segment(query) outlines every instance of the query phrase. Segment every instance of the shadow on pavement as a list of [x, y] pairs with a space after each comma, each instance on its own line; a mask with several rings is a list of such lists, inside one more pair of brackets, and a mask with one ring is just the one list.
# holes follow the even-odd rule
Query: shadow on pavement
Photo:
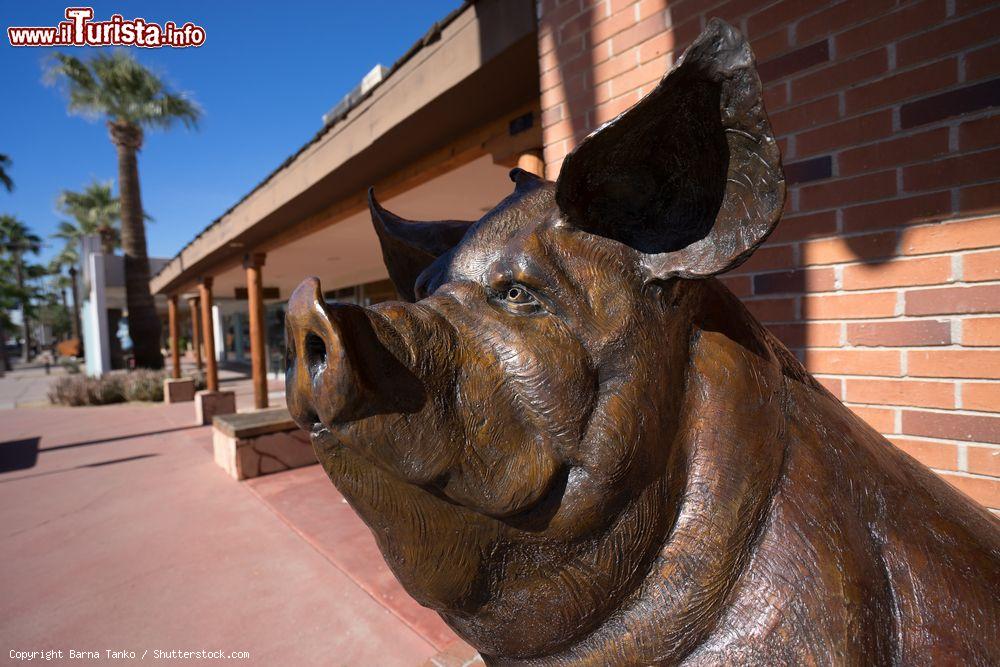
[[0, 473], [3, 473], [32, 468], [36, 465], [38, 456], [40, 437], [34, 437], [25, 439], [0, 443]]
[[66, 444], [43, 448], [38, 451], [48, 452], [71, 448], [95, 445], [156, 435], [198, 428], [202, 427], [199, 425], [192, 425], [133, 434], [129, 434]]
[[0, 484], [10, 482], [50, 475], [75, 470], [100, 467], [155, 457], [161, 454], [150, 453], [121, 458], [69, 467], [55, 470], [21, 476], [0, 480]]

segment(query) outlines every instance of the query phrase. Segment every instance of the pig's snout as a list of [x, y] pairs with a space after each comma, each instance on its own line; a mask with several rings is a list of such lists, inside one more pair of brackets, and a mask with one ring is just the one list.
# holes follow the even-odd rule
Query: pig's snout
[[286, 318], [287, 352], [286, 379], [286, 400], [291, 415], [300, 427], [310, 430], [320, 423], [327, 425], [352, 420], [371, 398], [372, 390], [357, 350], [351, 339], [362, 326], [370, 330], [363, 308], [346, 304], [327, 304], [323, 298], [319, 280], [312, 276], [301, 283], [290, 297]]

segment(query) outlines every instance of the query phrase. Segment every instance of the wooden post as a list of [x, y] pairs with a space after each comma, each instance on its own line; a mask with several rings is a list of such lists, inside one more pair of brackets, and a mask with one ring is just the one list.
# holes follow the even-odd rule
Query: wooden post
[[170, 344], [172, 364], [172, 377], [178, 380], [181, 376], [181, 365], [180, 360], [179, 337], [178, 304], [178, 297], [176, 294], [168, 295], [168, 315]]
[[213, 278], [205, 277], [200, 280], [199, 287], [199, 294], [202, 322], [202, 329], [205, 351], [206, 383], [208, 391], [218, 392], [218, 380], [217, 365], [215, 355], [213, 314], [212, 309], [212, 286]]
[[196, 361], [196, 367], [200, 372], [203, 368], [203, 364], [202, 351], [200, 339], [199, 306], [197, 296], [188, 297], [188, 302], [191, 315], [192, 331], [192, 345], [194, 350]]
[[517, 166], [524, 170], [544, 178], [545, 170], [545, 166], [541, 149], [525, 151], [518, 157]]
[[246, 277], [248, 301], [252, 381], [254, 390], [255, 408], [260, 409], [268, 408], [266, 357], [266, 340], [265, 335], [263, 294], [261, 269], [265, 263], [266, 256], [262, 253], [246, 254], [244, 261], [244, 267], [246, 271]]

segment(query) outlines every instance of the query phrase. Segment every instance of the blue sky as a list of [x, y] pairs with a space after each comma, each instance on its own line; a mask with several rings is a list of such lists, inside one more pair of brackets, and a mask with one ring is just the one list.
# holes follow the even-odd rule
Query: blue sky
[[[208, 39], [202, 47], [185, 49], [132, 49], [140, 61], [164, 77], [174, 89], [190, 93], [204, 110], [199, 130], [150, 131], [138, 159], [144, 207], [156, 221], [146, 226], [151, 256], [173, 256], [186, 242], [256, 185], [321, 127], [321, 117], [377, 63], [389, 66], [437, 21], [462, 3], [458, 0], [405, 0], [249, 2], [215, 1], [93, 2], [96, 20], [107, 20], [113, 12], [157, 23], [190, 21], [205, 28]], [[0, 0], [0, 91], [0, 152], [12, 156], [15, 190], [11, 195], [0, 189], [0, 213], [13, 213], [44, 237], [52, 233], [60, 218], [53, 205], [61, 189], [81, 189], [93, 179], [107, 180], [117, 177], [116, 156], [103, 123], [69, 115], [60, 90], [43, 84], [43, 62], [53, 48], [11, 48], [6, 35], [7, 26], [56, 25], [63, 18], [66, 2]], [[43, 259], [55, 253], [60, 242], [52, 240], [43, 252]], [[95, 48], [68, 49], [79, 56], [88, 56]]]

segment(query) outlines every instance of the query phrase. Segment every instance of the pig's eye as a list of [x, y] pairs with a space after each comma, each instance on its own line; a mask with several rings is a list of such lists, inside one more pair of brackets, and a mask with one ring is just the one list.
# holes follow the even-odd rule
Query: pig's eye
[[516, 314], [530, 314], [535, 312], [540, 308], [540, 304], [534, 295], [527, 289], [520, 285], [510, 285], [497, 291], [498, 300], [505, 309]]
[[524, 288], [517, 286], [512, 286], [507, 291], [505, 297], [508, 303], [519, 304], [529, 303], [535, 300]]

